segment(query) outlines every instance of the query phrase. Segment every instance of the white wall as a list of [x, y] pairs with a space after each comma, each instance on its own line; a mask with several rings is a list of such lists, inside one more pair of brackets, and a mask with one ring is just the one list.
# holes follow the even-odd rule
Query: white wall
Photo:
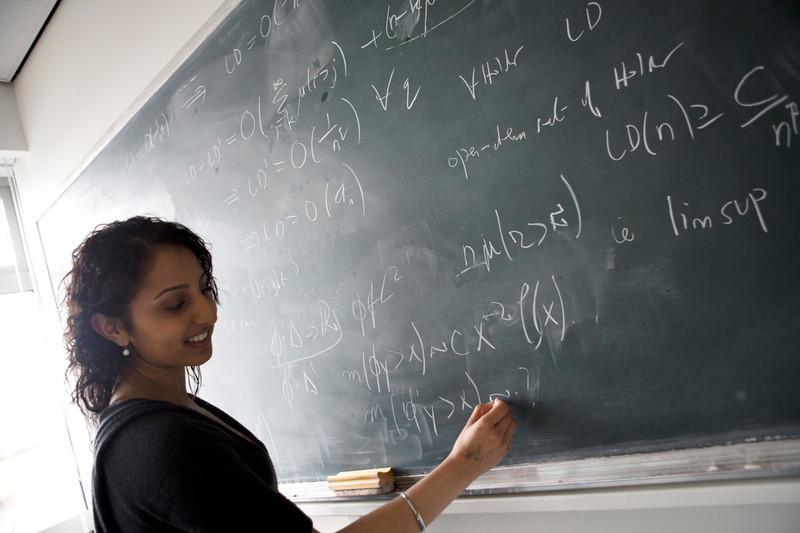
[[55, 199], [109, 131], [118, 126], [119, 119], [130, 115], [129, 109], [142, 95], [156, 89], [151, 84], [171, 63], [226, 0], [63, 0], [14, 83], [21, 118], [31, 153], [15, 169], [27, 215], [32, 219], [38, 218]]
[[[47, 287], [46, 269], [36, 237], [35, 223], [86, 163], [147, 97], [195, 44], [235, 2], [231, 0], [63, 0], [14, 84], [20, 117], [29, 151], [15, 166], [26, 232], [29, 237], [34, 270], [40, 286]], [[617, 532], [634, 531], [773, 532], [798, 531], [800, 522], [800, 479], [605, 490], [560, 492], [497, 498], [471, 498], [458, 501], [429, 529], [434, 532], [525, 531]], [[374, 508], [374, 504], [311, 503], [302, 505], [322, 531], [329, 531]], [[49, 309], [53, 338], [61, 333], [51, 299], [44, 298]], [[88, 453], [88, 447], [78, 439], [77, 447]], [[85, 472], [87, 458], [80, 458]]]
[[[512, 496], [462, 498], [453, 503], [427, 530], [431, 533], [641, 533], [790, 533], [800, 531], [800, 483], [796, 480], [719, 483], [644, 487], [632, 489], [576, 490]], [[315, 525], [323, 532], [332, 531], [374, 508], [376, 504], [356, 503], [300, 504], [305, 512], [315, 518]]]
[[27, 145], [19, 116], [17, 102], [13, 85], [4, 83], [0, 83], [0, 158], [15, 158], [23, 155], [27, 150]]

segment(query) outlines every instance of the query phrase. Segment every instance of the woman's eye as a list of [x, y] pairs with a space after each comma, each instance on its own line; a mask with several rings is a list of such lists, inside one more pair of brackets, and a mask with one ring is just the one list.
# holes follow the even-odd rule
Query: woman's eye
[[166, 309], [169, 311], [176, 311], [180, 309], [184, 304], [184, 300], [173, 305], [167, 307]]
[[202, 293], [208, 296], [209, 295], [213, 295], [213, 289], [212, 284], [208, 283], [204, 285], [202, 289]]

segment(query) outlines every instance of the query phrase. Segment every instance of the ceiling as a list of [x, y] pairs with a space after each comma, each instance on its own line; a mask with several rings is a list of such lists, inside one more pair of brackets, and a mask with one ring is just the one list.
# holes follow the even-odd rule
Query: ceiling
[[60, 0], [0, 0], [0, 82], [7, 83], [12, 82], [51, 15], [55, 10]]

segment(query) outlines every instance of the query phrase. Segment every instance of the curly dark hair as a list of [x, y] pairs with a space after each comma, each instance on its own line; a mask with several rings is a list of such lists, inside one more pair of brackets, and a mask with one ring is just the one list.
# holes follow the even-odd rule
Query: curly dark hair
[[[173, 245], [185, 246], [193, 252], [207, 277], [209, 290], [215, 301], [219, 301], [217, 285], [212, 273], [212, 260], [208, 245], [203, 239], [182, 224], [151, 217], [138, 216], [126, 220], [98, 226], [72, 254], [72, 270], [61, 280], [65, 288], [64, 307], [67, 314], [64, 339], [68, 355], [67, 379], [75, 378], [72, 399], [86, 416], [94, 421], [99, 413], [108, 406], [117, 379], [126, 362], [118, 345], [98, 334], [91, 325], [91, 316], [96, 313], [121, 320], [126, 327], [130, 326], [128, 313], [129, 305], [152, 266], [154, 257], [159, 247]], [[187, 369], [196, 393], [200, 385], [199, 367]]]

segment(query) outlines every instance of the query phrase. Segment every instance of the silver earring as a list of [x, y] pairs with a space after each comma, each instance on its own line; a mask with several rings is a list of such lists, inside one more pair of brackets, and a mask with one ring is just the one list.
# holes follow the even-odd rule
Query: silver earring
[[126, 357], [130, 355], [130, 350], [127, 346], [123, 349], [122, 354], [125, 358]]

